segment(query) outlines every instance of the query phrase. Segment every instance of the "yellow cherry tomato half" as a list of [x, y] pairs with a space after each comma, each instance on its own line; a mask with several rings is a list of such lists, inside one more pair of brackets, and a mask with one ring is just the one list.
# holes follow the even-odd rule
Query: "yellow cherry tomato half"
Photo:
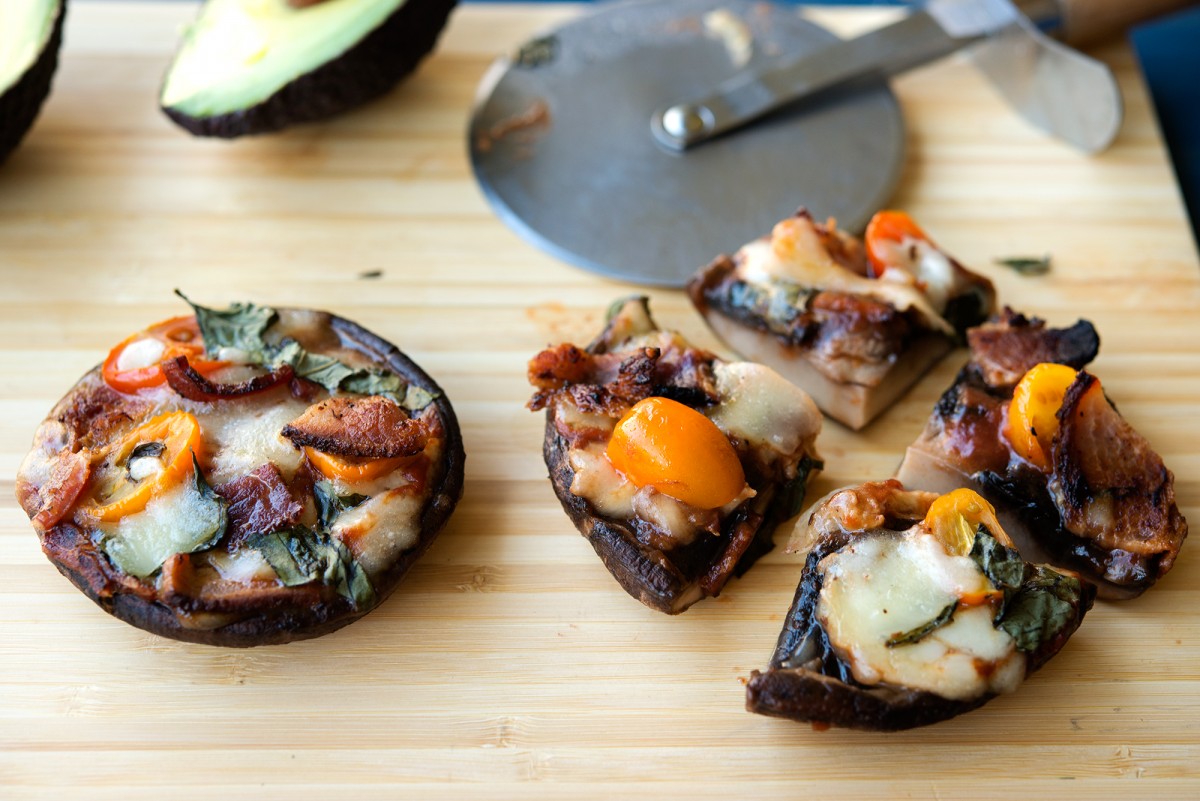
[[684, 404], [662, 397], [651, 397], [638, 402], [618, 422], [607, 447], [607, 455], [613, 466], [639, 487], [648, 486], [699, 509], [713, 509], [727, 504], [740, 494], [745, 485], [744, 472], [736, 452], [726, 436], [709, 418]]
[[976, 531], [981, 524], [1003, 544], [1009, 545], [1007, 536], [1003, 534], [992, 505], [972, 489], [960, 488], [939, 497], [932, 503], [924, 520], [924, 525], [945, 547], [948, 554], [960, 556], [969, 555], [975, 543]]
[[[199, 422], [193, 414], [181, 411], [156, 416], [124, 436], [104, 452], [104, 466], [92, 491], [94, 505], [86, 513], [102, 521], [113, 521], [143, 510], [151, 499], [184, 480], [193, 470], [192, 454], [200, 451], [202, 442]], [[157, 469], [149, 472], [143, 477], [133, 477], [129, 462], [137, 458], [134, 451], [139, 447], [153, 444], [160, 446], [153, 455], [145, 456], [158, 462]]]
[[1044, 470], [1049, 470], [1051, 445], [1060, 425], [1056, 415], [1063, 403], [1066, 391], [1076, 379], [1077, 371], [1069, 366], [1053, 363], [1041, 363], [1029, 370], [1016, 387], [1008, 412], [1008, 421], [1004, 433], [1016, 453]]

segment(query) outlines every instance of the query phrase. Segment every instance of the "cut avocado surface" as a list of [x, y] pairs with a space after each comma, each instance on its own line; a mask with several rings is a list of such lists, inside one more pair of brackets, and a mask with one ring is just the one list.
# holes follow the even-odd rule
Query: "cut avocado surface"
[[207, 0], [166, 75], [160, 102], [168, 116], [194, 134], [228, 137], [278, 130], [297, 123], [329, 117], [385, 93], [416, 66], [432, 48], [456, 0], [325, 0], [298, 8], [284, 0]]
[[51, 80], [57, 65], [57, 57], [61, 42], [65, 6], [62, 0], [0, 0], [0, 162], [14, 149], [32, 124], [50, 89]]

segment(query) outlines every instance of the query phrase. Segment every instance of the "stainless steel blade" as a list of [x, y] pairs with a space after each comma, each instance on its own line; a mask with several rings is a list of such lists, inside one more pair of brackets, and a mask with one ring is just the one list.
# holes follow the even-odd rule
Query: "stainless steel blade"
[[750, 123], [775, 110], [829, 88], [866, 75], [889, 76], [948, 55], [1014, 24], [1020, 15], [1008, 0], [930, 0], [920, 9], [897, 22], [850, 40], [833, 43], [823, 48], [792, 57], [784, 63], [774, 63], [761, 70], [746, 70], [723, 82], [708, 94], [659, 109], [651, 117], [652, 134], [666, 147], [683, 150]]
[[1119, 130], [1123, 115], [1123, 104], [1119, 88], [1110, 69], [1104, 64], [1049, 38], [1023, 17], [1019, 17], [996, 35], [968, 50], [970, 58], [1015, 109], [1031, 124], [1091, 154], [1098, 153], [1109, 146]]
[[[609, 4], [527, 44], [517, 55], [496, 63], [482, 84], [469, 129], [470, 158], [479, 184], [501, 218], [525, 238], [561, 259], [610, 277], [644, 284], [679, 286], [710, 260], [770, 231], [773, 224], [804, 204], [819, 216], [832, 215], [846, 228], [859, 229], [893, 192], [903, 160], [904, 132], [898, 104], [882, 79], [868, 79], [857, 92], [819, 98], [780, 112], [734, 137], [728, 137], [685, 155], [658, 146], [646, 124], [652, 112], [673, 99], [700, 94], [745, 68], [761, 69], [780, 54], [809, 52], [837, 41], [835, 36], [803, 20], [795, 9], [751, 0], [654, 0], [650, 2]], [[749, 35], [749, 57], [708, 25], [711, 14], [733, 15]]]

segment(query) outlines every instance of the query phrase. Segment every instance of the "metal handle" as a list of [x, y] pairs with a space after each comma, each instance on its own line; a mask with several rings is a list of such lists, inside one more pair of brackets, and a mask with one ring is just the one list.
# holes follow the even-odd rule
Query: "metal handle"
[[943, 56], [1009, 23], [1017, 14], [1008, 0], [936, 0], [898, 22], [758, 72], [744, 71], [721, 83], [709, 95], [655, 111], [650, 125], [655, 138], [667, 148], [680, 151], [742, 126], [796, 100], [863, 75], [891, 75]]

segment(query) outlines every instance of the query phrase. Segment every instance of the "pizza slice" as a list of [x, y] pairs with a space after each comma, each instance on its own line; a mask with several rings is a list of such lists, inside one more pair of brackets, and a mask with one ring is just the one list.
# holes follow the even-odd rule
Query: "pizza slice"
[[972, 490], [958, 489], [943, 495], [907, 490], [894, 479], [833, 492], [815, 506], [800, 537], [809, 551], [796, 595], [767, 671], [754, 671], [746, 687], [748, 711], [827, 726], [888, 731], [928, 725], [973, 710], [998, 695], [1015, 691], [1027, 677], [1063, 648], [1093, 603], [1094, 587], [1070, 573], [1021, 559], [989, 504]]
[[726, 362], [687, 343], [678, 333], [660, 330], [650, 316], [647, 299], [640, 296], [615, 303], [604, 330], [585, 350], [565, 343], [540, 352], [529, 364], [529, 379], [537, 390], [528, 407], [546, 411], [544, 454], [553, 487], [564, 509], [624, 589], [647, 606], [671, 614], [682, 612], [698, 600], [718, 594], [732, 575], [739, 575], [772, 546], [772, 534], [779, 523], [798, 512], [809, 479], [823, 466], [814, 444], [821, 426], [821, 415], [807, 395], [764, 366], [745, 362]]
[[767, 365], [809, 393], [822, 411], [855, 430], [863, 427], [884, 410], [957, 344], [966, 328], [983, 321], [993, 310], [996, 295], [989, 280], [969, 271], [942, 250], [902, 211], [880, 211], [867, 228], [865, 243], [837, 229], [832, 220], [822, 225], [804, 210], [776, 225], [770, 236], [746, 244], [732, 256], [719, 256], [687, 285], [692, 302], [719, 337], [742, 356]]
[[1187, 534], [1187, 525], [1176, 504], [1173, 475], [1148, 442], [1120, 415], [1095, 376], [1083, 369], [1095, 356], [1100, 342], [1092, 325], [1083, 320], [1066, 329], [1047, 328], [1043, 321], [1006, 310], [997, 318], [968, 332], [971, 359], [936, 405], [923, 432], [908, 449], [897, 476], [907, 486], [939, 491], [958, 486], [971, 486], [995, 504], [1004, 523], [1024, 556], [1074, 570], [1098, 586], [1101, 598], [1129, 598], [1141, 593], [1169, 571]]
[[434, 380], [392, 345], [348, 320], [321, 312], [239, 304], [225, 311], [194, 306], [194, 314], [164, 321], [128, 337], [67, 393], [39, 428], [17, 476], [17, 493], [51, 562], [97, 604], [119, 618], [154, 633], [187, 641], [234, 646], [280, 643], [330, 632], [366, 614], [387, 596], [443, 526], [462, 492], [463, 452], [454, 411]]

